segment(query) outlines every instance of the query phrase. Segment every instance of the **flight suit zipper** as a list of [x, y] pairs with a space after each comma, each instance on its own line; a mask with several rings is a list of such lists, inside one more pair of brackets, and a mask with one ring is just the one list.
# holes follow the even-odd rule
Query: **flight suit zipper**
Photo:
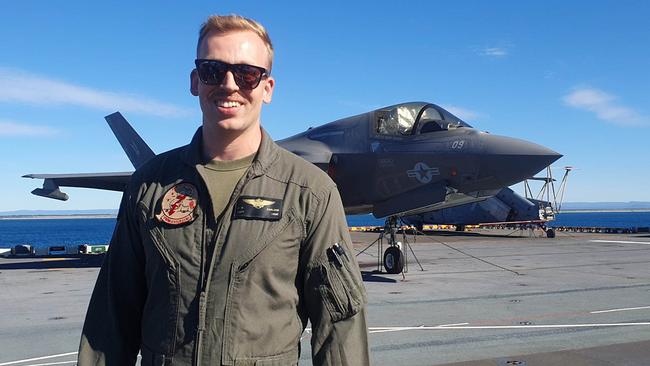
[[204, 291], [202, 291], [199, 296], [199, 315], [196, 338], [195, 342], [196, 366], [200, 365], [202, 353], [202, 344], [203, 334], [205, 330], [206, 316], [206, 303], [207, 293]]
[[[242, 179], [238, 183], [232, 193], [228, 203], [211, 241], [209, 247], [203, 246], [202, 250], [201, 271], [201, 275], [206, 277], [202, 278], [201, 285], [202, 290], [199, 296], [199, 306], [198, 323], [195, 340], [195, 366], [201, 366], [203, 336], [206, 326], [207, 299], [211, 280], [218, 253], [220, 253], [223, 243], [224, 229], [230, 226], [230, 216], [232, 211], [233, 203], [238, 199], [243, 188], [254, 176], [253, 170], [253, 166], [256, 162], [254, 161], [249, 168]], [[205, 252], [208, 248], [212, 248], [209, 264], [206, 263]], [[205, 186], [207, 187], [206, 180], [202, 174], [201, 168], [196, 167]], [[206, 271], [205, 265], [209, 266]], [[223, 348], [222, 350], [222, 360], [223, 358]], [[208, 241], [204, 239], [204, 243]], [[215, 216], [214, 220], [218, 219]]]

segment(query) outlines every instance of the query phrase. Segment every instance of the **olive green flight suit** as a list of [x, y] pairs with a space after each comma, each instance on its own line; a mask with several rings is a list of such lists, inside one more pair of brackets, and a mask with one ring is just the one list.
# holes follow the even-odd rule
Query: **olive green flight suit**
[[143, 365], [294, 365], [298, 363], [300, 338], [309, 319], [312, 325], [311, 338], [313, 364], [318, 365], [368, 365], [369, 360], [365, 314], [366, 297], [337, 189], [328, 176], [315, 166], [277, 146], [264, 131], [257, 157], [235, 188], [221, 219], [217, 222], [212, 211], [210, 193], [203, 180], [202, 138], [200, 127], [189, 145], [161, 154], [136, 171], [123, 198], [114, 234], [90, 301], [82, 334], [78, 358], [80, 366], [97, 365], [133, 365], [140, 350]]

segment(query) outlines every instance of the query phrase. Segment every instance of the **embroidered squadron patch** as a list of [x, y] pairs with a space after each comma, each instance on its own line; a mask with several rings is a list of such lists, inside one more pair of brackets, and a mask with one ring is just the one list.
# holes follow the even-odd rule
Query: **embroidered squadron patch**
[[165, 194], [162, 200], [162, 210], [156, 217], [159, 221], [174, 225], [178, 225], [193, 221], [195, 217], [194, 212], [196, 208], [198, 200], [198, 192], [196, 187], [190, 183], [180, 183], [169, 189]]
[[236, 203], [233, 212], [233, 219], [251, 219], [274, 220], [279, 220], [282, 216], [282, 210], [283, 200], [271, 198], [261, 197], [241, 196]]

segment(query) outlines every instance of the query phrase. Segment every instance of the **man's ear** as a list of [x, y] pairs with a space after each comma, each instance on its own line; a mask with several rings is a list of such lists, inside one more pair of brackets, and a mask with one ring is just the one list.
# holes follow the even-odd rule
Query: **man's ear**
[[190, 75], [190, 91], [193, 96], [198, 96], [198, 89], [199, 83], [200, 81], [198, 77], [198, 73], [196, 69], [193, 69]]
[[266, 81], [264, 85], [264, 90], [263, 101], [266, 105], [267, 104], [271, 103], [275, 82], [274, 78], [270, 76], [269, 76]]

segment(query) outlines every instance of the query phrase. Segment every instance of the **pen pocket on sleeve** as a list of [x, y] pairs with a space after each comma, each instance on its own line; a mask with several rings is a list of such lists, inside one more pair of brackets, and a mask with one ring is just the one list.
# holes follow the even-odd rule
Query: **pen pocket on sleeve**
[[350, 261], [345, 258], [336, 257], [340, 260], [332, 260], [331, 255], [329, 260], [321, 266], [322, 283], [319, 289], [320, 294], [334, 322], [352, 317], [361, 310], [366, 301], [365, 294], [365, 290], [361, 281], [359, 273], [354, 273]]

